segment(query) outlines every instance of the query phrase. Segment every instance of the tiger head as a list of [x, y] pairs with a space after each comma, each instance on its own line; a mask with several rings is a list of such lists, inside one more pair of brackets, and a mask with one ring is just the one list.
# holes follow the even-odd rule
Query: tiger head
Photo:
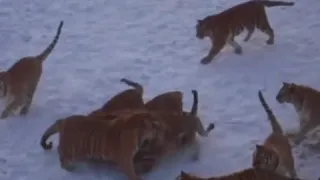
[[262, 145], [256, 145], [256, 149], [254, 153], [253, 154], [252, 167], [258, 169], [265, 169], [273, 171], [276, 170], [279, 164], [279, 156], [272, 150]]
[[200, 178], [196, 176], [192, 175], [189, 173], [187, 173], [183, 171], [182, 172], [181, 170], [180, 175], [179, 175], [174, 179], [177, 180], [201, 180], [205, 178]]
[[207, 26], [207, 21], [206, 23], [205, 19], [201, 20], [197, 20], [196, 31], [196, 36], [197, 38], [202, 39], [205, 37], [210, 36], [210, 30]]
[[281, 104], [287, 102], [289, 103], [293, 101], [294, 99], [295, 87], [297, 86], [293, 83], [291, 83], [283, 82], [283, 84], [276, 97], [276, 100]]
[[5, 75], [4, 77], [5, 73], [4, 71], [0, 71], [0, 97], [2, 97], [6, 96], [7, 92], [7, 88], [5, 80]]

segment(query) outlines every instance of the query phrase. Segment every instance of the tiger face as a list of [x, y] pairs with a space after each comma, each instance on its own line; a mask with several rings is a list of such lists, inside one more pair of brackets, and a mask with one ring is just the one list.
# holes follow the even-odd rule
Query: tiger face
[[275, 152], [261, 145], [256, 145], [256, 149], [253, 155], [252, 167], [258, 169], [264, 169], [274, 171], [276, 170], [279, 164], [279, 159], [277, 155]]
[[293, 98], [294, 88], [294, 84], [292, 83], [283, 82], [283, 84], [276, 97], [276, 100], [281, 104], [287, 102], [292, 102]]
[[205, 20], [199, 20], [197, 21], [196, 30], [196, 37], [200, 39], [204, 39], [202, 38], [209, 36], [210, 34], [209, 30], [210, 31], [207, 27]]

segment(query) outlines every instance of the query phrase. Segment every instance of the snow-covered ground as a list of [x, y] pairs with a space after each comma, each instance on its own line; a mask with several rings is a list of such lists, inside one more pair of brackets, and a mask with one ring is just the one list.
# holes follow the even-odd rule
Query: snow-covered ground
[[[92, 1], [58, 0], [51, 1], [31, 0], [27, 3], [17, 0], [0, 0], [0, 39], [1, 69], [6, 69], [21, 57], [39, 53], [51, 42], [60, 20], [65, 21], [60, 39], [56, 47], [44, 64], [44, 70], [29, 113], [26, 117], [12, 117], [0, 122], [0, 180], [63, 180], [68, 179], [87, 180], [116, 180], [125, 179], [122, 173], [110, 167], [86, 164], [80, 165], [76, 172], [70, 173], [61, 169], [56, 148], [49, 152], [44, 152], [39, 144], [40, 138], [45, 129], [57, 119], [73, 114], [84, 114], [99, 107], [112, 96], [128, 87], [119, 82], [120, 78], [125, 77], [145, 85], [145, 100], [166, 91], [179, 90], [184, 92], [185, 109], [190, 109], [192, 97], [191, 89], [198, 89], [200, 105], [199, 114], [206, 126], [210, 122], [216, 123], [216, 128], [207, 139], [201, 138], [202, 155], [198, 162], [190, 162], [187, 156], [176, 157], [164, 162], [152, 172], [143, 177], [152, 180], [172, 179], [182, 170], [204, 176], [223, 175], [251, 166], [251, 156], [256, 143], [262, 143], [264, 139], [272, 130], [256, 94], [259, 89], [263, 90], [266, 99], [285, 130], [295, 130], [298, 126], [298, 119], [291, 105], [279, 105], [274, 99], [283, 81], [290, 81], [320, 88], [319, 72], [320, 66], [319, 52], [320, 42], [318, 36], [320, 25], [319, 21], [320, 1], [316, 0], [306, 1], [297, 1], [294, 7], [276, 7], [267, 9], [268, 17], [276, 35], [275, 44], [271, 46], [265, 44], [266, 36], [257, 30], [250, 41], [246, 43], [242, 41], [244, 34], [237, 38], [243, 49], [243, 55], [235, 55], [232, 48], [228, 46], [207, 67], [198, 63], [210, 48], [209, 39], [199, 40], [195, 37], [196, 20], [221, 11], [244, 0], [149, 0], [96, 0]], [[311, 149], [303, 145], [294, 148], [297, 173], [301, 178], [314, 179], [319, 178], [320, 150]], [[54, 144], [57, 147], [57, 136], [53, 136]]]

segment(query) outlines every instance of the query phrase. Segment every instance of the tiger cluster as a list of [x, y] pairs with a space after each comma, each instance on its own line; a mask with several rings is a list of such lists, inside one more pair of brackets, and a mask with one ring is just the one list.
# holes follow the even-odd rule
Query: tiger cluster
[[[193, 104], [190, 111], [184, 111], [183, 106], [183, 93], [179, 91], [172, 91], [161, 94], [145, 103], [143, 99], [143, 85], [125, 78], [119, 81], [131, 87], [114, 96], [100, 108], [85, 115], [73, 115], [58, 120], [46, 129], [40, 141], [41, 147], [45, 150], [50, 150], [53, 146], [52, 142], [47, 142], [51, 135], [59, 132], [59, 141], [58, 150], [61, 168], [70, 172], [74, 170], [77, 162], [91, 160], [115, 163], [124, 173], [129, 180], [141, 180], [140, 174], [149, 172], [159, 163], [161, 159], [185, 148], [191, 148], [193, 153], [190, 158], [194, 161], [199, 160], [200, 148], [195, 134], [205, 137], [216, 127], [212, 122], [205, 128], [198, 115], [198, 94], [197, 90], [192, 90]], [[289, 139], [297, 145], [304, 139], [306, 134], [320, 124], [320, 113], [317, 109], [320, 102], [320, 91], [309, 87], [283, 81], [283, 85], [276, 96], [277, 102], [293, 104], [300, 119], [300, 131], [293, 133], [285, 133], [282, 129], [272, 111], [266, 102], [261, 91], [258, 92], [258, 97], [266, 113], [272, 127], [272, 131], [262, 144], [257, 144], [252, 156], [252, 167], [225, 176], [205, 178], [181, 171], [175, 180], [238, 180], [242, 179], [259, 180], [290, 180], [299, 179], [294, 166], [294, 159]], [[281, 6], [293, 6], [294, 2], [272, 1], [249, 1], [234, 6], [220, 13], [208, 16], [201, 20], [197, 20], [196, 31], [196, 37], [202, 39], [208, 36], [212, 42], [212, 47], [208, 55], [201, 60], [201, 64], [208, 64], [227, 42], [232, 46], [237, 54], [241, 54], [243, 48], [233, 39], [245, 29], [249, 32], [243, 41], [248, 41], [256, 27], [267, 34], [270, 38], [265, 43], [274, 44], [274, 33], [268, 21], [264, 7]], [[42, 72], [42, 64], [57, 44], [63, 25], [62, 20], [58, 27], [56, 35], [50, 45], [39, 55], [23, 57], [7, 70], [0, 72], [0, 91], [6, 105], [1, 114], [1, 120], [12, 114], [27, 115]]]

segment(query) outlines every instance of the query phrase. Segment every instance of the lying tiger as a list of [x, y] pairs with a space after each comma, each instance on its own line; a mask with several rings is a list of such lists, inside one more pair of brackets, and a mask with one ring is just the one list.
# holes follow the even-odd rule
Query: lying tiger
[[95, 117], [92, 117], [76, 115], [63, 119], [58, 120], [46, 130], [41, 139], [41, 146], [45, 149], [52, 149], [52, 141], [47, 145], [46, 140], [52, 135], [59, 132], [59, 143], [58, 150], [60, 158], [61, 167], [68, 171], [73, 171], [75, 168], [74, 163], [90, 159], [98, 159], [115, 162], [126, 175], [129, 180], [142, 180], [136, 175], [134, 164], [134, 155], [138, 152], [140, 147], [153, 141], [161, 141], [165, 127], [162, 122], [155, 117], [148, 113], [141, 113], [137, 114], [134, 114], [130, 117], [125, 119], [120, 117], [111, 124], [99, 119], [91, 119]]
[[300, 179], [294, 178], [290, 178], [268, 170], [262, 169], [249, 168], [231, 174], [222, 176], [216, 177], [205, 178], [192, 175], [181, 170], [180, 175], [179, 175], [174, 179], [177, 180], [302, 180]]
[[234, 39], [234, 37], [240, 34], [244, 29], [248, 29], [248, 33], [244, 40], [244, 41], [248, 41], [251, 37], [256, 27], [269, 36], [269, 39], [265, 42], [268, 44], [274, 44], [274, 31], [271, 27], [268, 21], [267, 15], [264, 7], [283, 6], [292, 6], [295, 4], [292, 2], [274, 1], [268, 1], [260, 0], [258, 1], [248, 1], [234, 6], [226, 10], [214, 15], [208, 16], [201, 20], [197, 20], [196, 31], [196, 37], [200, 39], [207, 37], [209, 37], [212, 43], [212, 46], [207, 56], [206, 56], [201, 60], [201, 64], [207, 64], [211, 62], [218, 53], [222, 50], [226, 43], [232, 46], [236, 54], [242, 54], [242, 47]]

